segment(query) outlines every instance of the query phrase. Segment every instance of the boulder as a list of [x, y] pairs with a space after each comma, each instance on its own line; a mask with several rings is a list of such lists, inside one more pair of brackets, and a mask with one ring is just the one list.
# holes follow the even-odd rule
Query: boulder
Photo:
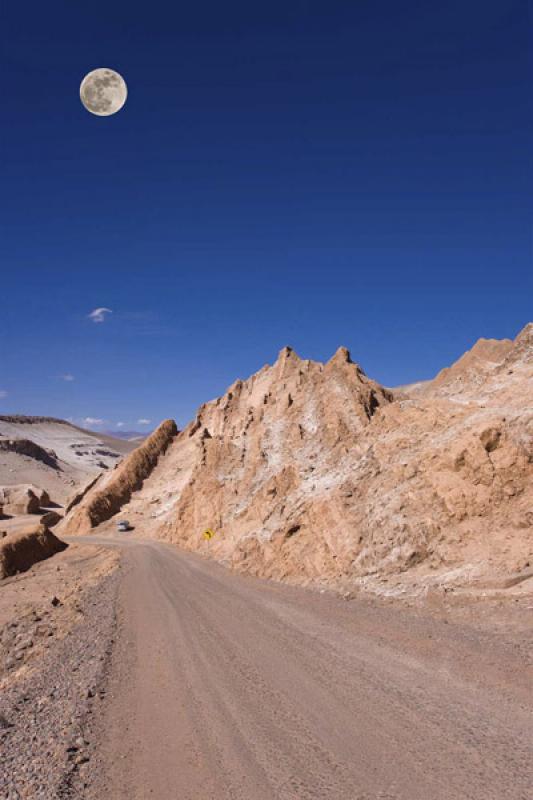
[[41, 518], [40, 522], [48, 527], [52, 527], [58, 524], [63, 517], [57, 512], [52, 510], [45, 513]]
[[50, 499], [47, 492], [30, 484], [19, 484], [17, 485], [0, 487], [0, 505], [3, 505], [4, 514], [13, 515], [39, 513], [41, 507], [49, 505]]
[[65, 549], [68, 545], [59, 539], [43, 524], [29, 526], [5, 537], [0, 540], [0, 579], [6, 578], [19, 572], [26, 571], [35, 563]]

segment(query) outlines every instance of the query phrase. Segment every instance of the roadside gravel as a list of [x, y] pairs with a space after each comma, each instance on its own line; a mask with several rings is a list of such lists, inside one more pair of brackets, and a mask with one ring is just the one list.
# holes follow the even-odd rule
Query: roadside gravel
[[[90, 718], [94, 708], [105, 695], [105, 671], [114, 640], [115, 622], [115, 607], [119, 573], [117, 569], [77, 596], [77, 621], [62, 639], [49, 639], [50, 645], [43, 648], [31, 670], [23, 669], [9, 681], [5, 681], [0, 696], [0, 800], [59, 800], [83, 797], [91, 757]], [[6, 644], [13, 640], [13, 659], [20, 651], [20, 641], [27, 646], [21, 652], [33, 647], [33, 638], [50, 635], [54, 623], [47, 618], [43, 620], [42, 612], [25, 621], [23, 636], [17, 630], [19, 624], [15, 621], [5, 627], [3, 633]]]

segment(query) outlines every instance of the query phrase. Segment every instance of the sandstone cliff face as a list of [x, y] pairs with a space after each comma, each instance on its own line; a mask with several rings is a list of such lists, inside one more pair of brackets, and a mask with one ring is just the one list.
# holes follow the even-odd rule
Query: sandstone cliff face
[[66, 521], [66, 529], [69, 534], [87, 533], [94, 527], [117, 513], [129, 500], [132, 494], [141, 488], [145, 479], [150, 475], [159, 458], [165, 451], [178, 432], [173, 420], [166, 420], [138, 447], [125, 458], [114, 471], [98, 481], [98, 485], [91, 493], [90, 491], [72, 506], [73, 510]]

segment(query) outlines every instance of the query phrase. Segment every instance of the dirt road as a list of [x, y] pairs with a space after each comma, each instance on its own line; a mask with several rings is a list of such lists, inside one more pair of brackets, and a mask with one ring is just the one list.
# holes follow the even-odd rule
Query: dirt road
[[347, 602], [331, 596], [240, 577], [210, 562], [159, 543], [123, 541], [124, 568], [119, 603], [119, 631], [106, 702], [102, 704], [101, 737], [94, 768], [103, 775], [95, 796], [166, 800], [489, 800], [530, 800], [533, 783], [533, 722], [532, 671], [527, 649], [512, 648], [504, 638], [423, 611], [358, 600]]

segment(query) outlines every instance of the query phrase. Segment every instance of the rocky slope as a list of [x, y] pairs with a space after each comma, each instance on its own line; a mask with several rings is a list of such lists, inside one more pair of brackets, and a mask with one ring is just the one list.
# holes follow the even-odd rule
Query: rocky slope
[[133, 493], [141, 489], [144, 481], [151, 473], [160, 457], [166, 450], [177, 433], [175, 421], [167, 420], [162, 423], [144, 442], [125, 458], [115, 471], [101, 480], [76, 503], [68, 519], [68, 533], [87, 532], [116, 514], [130, 499]]
[[[533, 522], [533, 325], [527, 326], [514, 342], [481, 342], [447, 372], [432, 381], [394, 394], [368, 378], [342, 347], [326, 365], [299, 358], [290, 348], [283, 349], [275, 365], [265, 367], [247, 381], [236, 381], [222, 397], [201, 407], [195, 419], [173, 442], [150, 476], [123, 510], [140, 531], [210, 555], [231, 566], [258, 575], [297, 582], [317, 582], [349, 587], [414, 583], [425, 588], [437, 584], [476, 583], [481, 586], [524, 574], [533, 558], [532, 526]], [[72, 530], [81, 530], [73, 517]]]

